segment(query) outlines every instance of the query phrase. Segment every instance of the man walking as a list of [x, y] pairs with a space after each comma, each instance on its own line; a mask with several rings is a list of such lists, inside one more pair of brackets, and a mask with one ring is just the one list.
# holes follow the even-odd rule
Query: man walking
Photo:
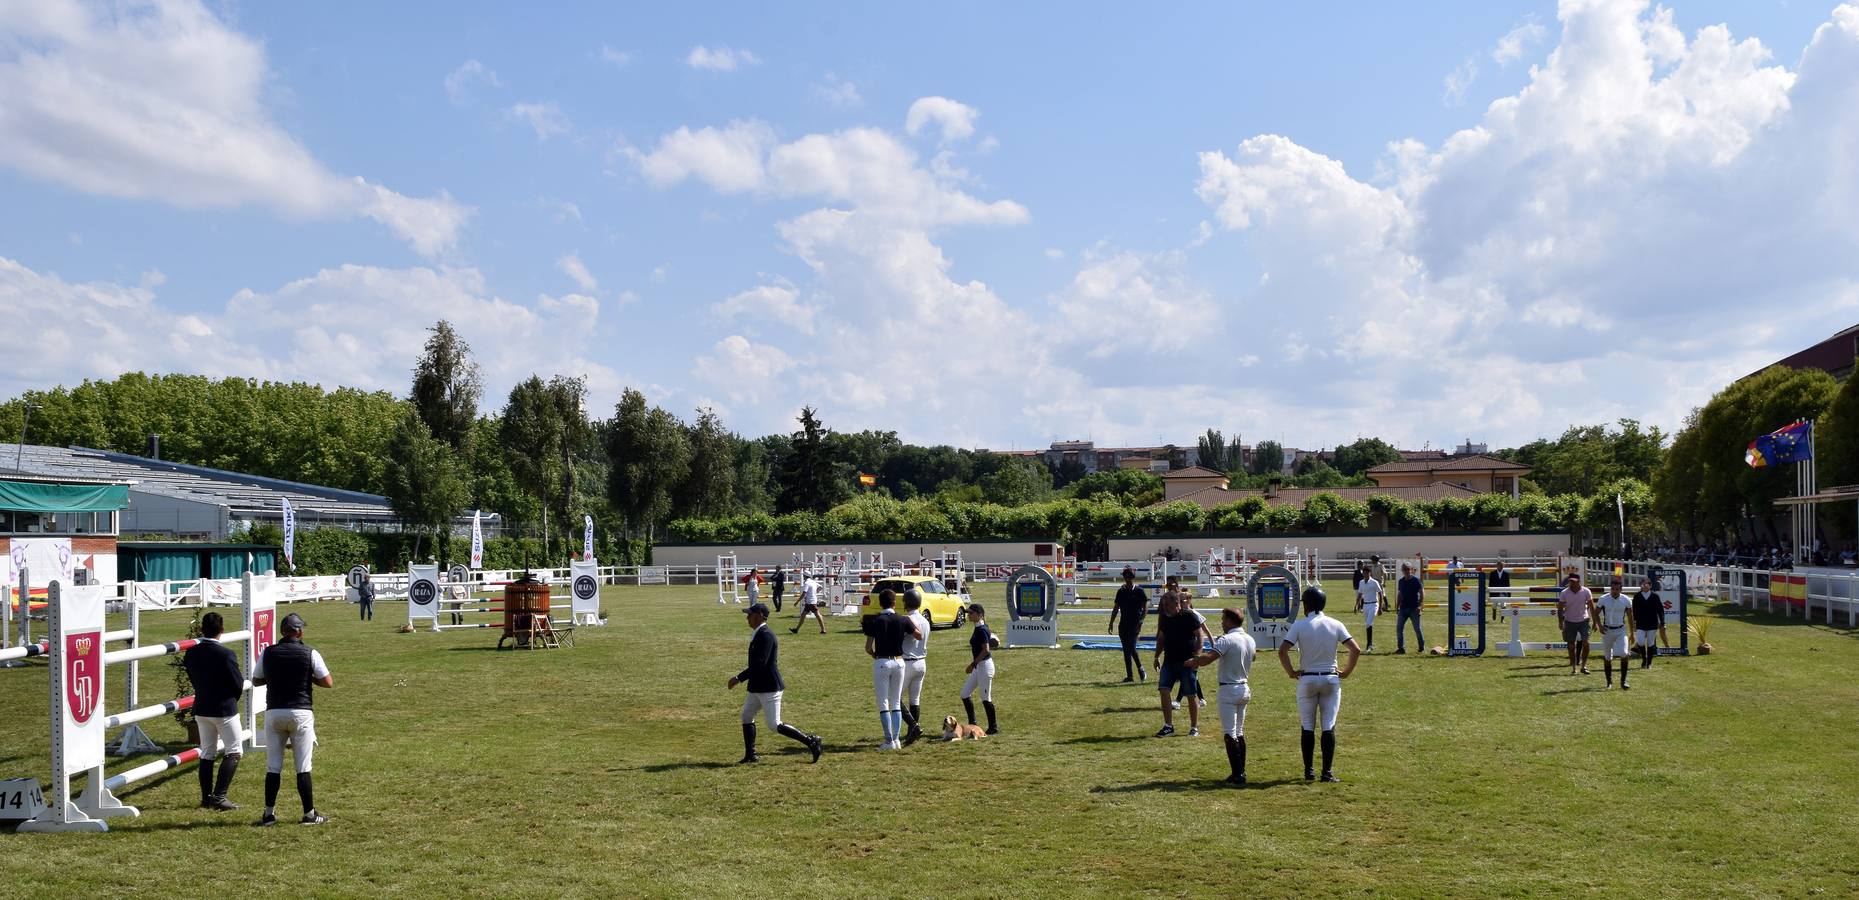
[[749, 647], [747, 667], [727, 681], [728, 690], [740, 684], [747, 684], [747, 694], [741, 713], [741, 724], [745, 753], [739, 764], [759, 762], [756, 752], [756, 714], [762, 713], [770, 727], [780, 734], [806, 746], [811, 754], [811, 762], [817, 762], [822, 753], [822, 739], [817, 735], [806, 734], [781, 720], [781, 703], [785, 685], [778, 668], [778, 648], [775, 636], [767, 626], [769, 611], [765, 605], [757, 603], [745, 608], [747, 622], [753, 633]]
[[820, 602], [818, 596], [819, 586], [817, 581], [809, 575], [803, 577], [801, 594], [802, 606], [799, 618], [796, 625], [789, 631], [796, 635], [810, 614], [817, 620], [821, 635], [826, 633], [823, 616], [820, 610]]
[[881, 750], [901, 749], [902, 716], [901, 705], [904, 666], [902, 661], [904, 642], [909, 637], [922, 637], [915, 625], [895, 612], [896, 596], [890, 589], [884, 589], [879, 594], [880, 613], [865, 619], [866, 651], [873, 660], [872, 676], [882, 730]]
[[264, 811], [256, 826], [275, 826], [274, 806], [279, 792], [286, 745], [293, 750], [296, 772], [296, 783], [303, 811], [301, 825], [318, 825], [327, 821], [314, 805], [311, 774], [313, 753], [316, 742], [312, 698], [313, 686], [333, 689], [333, 678], [320, 653], [302, 642], [305, 620], [294, 612], [281, 620], [281, 640], [267, 648], [254, 666], [251, 682], [267, 687], [267, 707], [264, 724], [267, 753]]
[[361, 621], [371, 621], [373, 617], [373, 606], [376, 595], [370, 573], [364, 570], [357, 591], [359, 606], [359, 616]]
[[759, 586], [763, 579], [758, 568], [752, 566], [749, 571], [741, 580], [749, 604], [752, 605], [758, 601]]
[[1113, 603], [1107, 633], [1117, 632], [1121, 643], [1126, 671], [1125, 683], [1130, 683], [1138, 679], [1146, 680], [1146, 673], [1143, 668], [1137, 646], [1148, 611], [1148, 595], [1137, 586], [1134, 569], [1127, 567], [1122, 571], [1123, 585], [1118, 590]]
[[1630, 620], [1632, 613], [1632, 601], [1622, 594], [1623, 581], [1619, 575], [1611, 580], [1607, 593], [1596, 601], [1597, 617], [1603, 646], [1604, 666], [1608, 689], [1613, 685], [1613, 663], [1617, 658], [1620, 663], [1620, 681], [1622, 690], [1629, 690], [1627, 664]]
[[[1373, 627], [1383, 596], [1382, 584], [1365, 568], [1359, 570], [1360, 579], [1356, 586], [1356, 595], [1355, 610], [1364, 616], [1367, 643], [1367, 652], [1374, 652]], [[1418, 624], [1416, 620], [1416, 634], [1418, 634]]]
[[1640, 669], [1650, 668], [1657, 654], [1660, 644], [1664, 642], [1665, 615], [1662, 601], [1655, 589], [1651, 578], [1644, 578], [1633, 600], [1632, 606], [1633, 624], [1640, 657]]
[[[188, 649], [181, 660], [194, 690], [194, 717], [199, 737], [200, 759], [198, 769], [202, 808], [223, 811], [237, 810], [239, 806], [228, 800], [228, 791], [242, 756], [242, 735], [237, 707], [244, 692], [244, 678], [236, 654], [218, 641], [224, 630], [222, 614], [208, 611], [200, 620], [200, 642]], [[217, 783], [214, 772], [217, 759], [219, 767]]]
[[[1334, 731], [1340, 704], [1340, 681], [1349, 677], [1359, 660], [1361, 648], [1340, 621], [1323, 614], [1328, 599], [1320, 588], [1313, 586], [1303, 590], [1302, 601], [1306, 616], [1292, 625], [1280, 644], [1278, 654], [1283, 670], [1298, 684], [1297, 695], [1301, 726], [1301, 745], [1305, 781], [1313, 781], [1313, 752], [1317, 739], [1317, 730], [1321, 731], [1323, 782], [1340, 782], [1332, 772], [1336, 743]], [[1349, 650], [1348, 662], [1338, 670], [1336, 660], [1339, 645]], [[1293, 668], [1288, 652], [1295, 646], [1299, 651], [1299, 667]]]
[[1248, 682], [1250, 669], [1256, 656], [1256, 642], [1245, 630], [1243, 613], [1238, 608], [1228, 607], [1222, 611], [1223, 634], [1214, 639], [1211, 651], [1189, 661], [1188, 668], [1197, 669], [1218, 659], [1218, 677], [1217, 704], [1231, 773], [1226, 781], [1237, 786], [1246, 785], [1246, 745], [1243, 730], [1250, 693]]
[[1588, 662], [1590, 625], [1594, 612], [1594, 599], [1591, 591], [1582, 585], [1580, 573], [1571, 573], [1567, 578], [1565, 588], [1559, 593], [1557, 602], [1558, 618], [1567, 647], [1571, 674], [1589, 674]]
[[913, 586], [905, 591], [906, 620], [916, 629], [917, 636], [906, 638], [903, 648], [903, 687], [904, 719], [908, 729], [902, 741], [906, 746], [914, 743], [921, 738], [920, 717], [920, 698], [926, 673], [927, 640], [931, 630], [929, 621], [920, 612], [923, 600], [921, 591]]
[[1181, 608], [1179, 596], [1171, 591], [1163, 594], [1157, 629], [1157, 644], [1155, 663], [1159, 672], [1158, 688], [1164, 726], [1156, 733], [1157, 738], [1175, 735], [1169, 691], [1180, 683], [1190, 714], [1190, 736], [1198, 736], [1199, 686], [1195, 670], [1186, 664], [1200, 652], [1202, 624], [1196, 615]]
[[1426, 648], [1421, 629], [1421, 614], [1424, 597], [1424, 584], [1409, 564], [1402, 564], [1402, 576], [1397, 584], [1397, 655], [1404, 654], [1404, 628], [1411, 620], [1417, 644], [1417, 652], [1425, 652]]
[[778, 565], [771, 579], [773, 605], [774, 611], [778, 612], [782, 610], [783, 595], [787, 577], [783, 566]]

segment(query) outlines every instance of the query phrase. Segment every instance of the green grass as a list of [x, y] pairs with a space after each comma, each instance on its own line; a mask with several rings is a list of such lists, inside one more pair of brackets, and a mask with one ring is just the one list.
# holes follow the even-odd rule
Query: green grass
[[[1255, 788], [1220, 788], [1226, 763], [1210, 710], [1206, 737], [1150, 739], [1160, 720], [1152, 687], [1124, 685], [1118, 653], [1024, 649], [1003, 654], [996, 689], [1005, 734], [972, 744], [922, 743], [901, 753], [873, 752], [878, 728], [861, 641], [847, 619], [830, 619], [830, 634], [780, 632], [788, 720], [825, 736], [829, 755], [812, 766], [797, 746], [763, 731], [763, 764], [738, 768], [740, 692], [723, 684], [742, 664], [748, 632], [735, 608], [720, 610], [703, 587], [608, 588], [612, 627], [581, 630], [574, 651], [494, 653], [495, 632], [393, 634], [405, 607], [385, 601], [365, 627], [347, 605], [300, 608], [339, 685], [318, 695], [317, 799], [332, 821], [324, 828], [249, 828], [261, 799], [262, 765], [247, 763], [232, 793], [247, 809], [227, 815], [196, 811], [192, 770], [125, 792], [145, 813], [102, 835], [6, 835], [0, 882], [10, 896], [144, 889], [179, 893], [200, 870], [309, 895], [849, 896], [1295, 895], [1844, 894], [1859, 890], [1859, 829], [1853, 823], [1859, 642], [1852, 633], [1721, 609], [1711, 657], [1662, 660], [1627, 693], [1600, 691], [1601, 675], [1570, 678], [1555, 657], [1455, 659], [1374, 655], [1345, 683], [1337, 786], [1301, 782], [1293, 686], [1262, 656], [1247, 730]], [[44, 666], [0, 672], [0, 776], [48, 774]], [[925, 718], [958, 713], [962, 634], [939, 631], [932, 641]], [[149, 639], [180, 634], [182, 615], [147, 615]], [[150, 701], [169, 683], [160, 662], [143, 664]], [[148, 730], [178, 748], [181, 729], [165, 717]], [[288, 780], [279, 806], [288, 814], [297, 802]]]

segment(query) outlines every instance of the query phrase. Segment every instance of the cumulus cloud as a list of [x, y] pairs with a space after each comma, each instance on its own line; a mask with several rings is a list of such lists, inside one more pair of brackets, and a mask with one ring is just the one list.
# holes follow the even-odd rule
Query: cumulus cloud
[[816, 97], [830, 106], [843, 109], [857, 107], [864, 102], [856, 83], [829, 72], [823, 80], [813, 85], [813, 92]]
[[506, 110], [507, 117], [513, 120], [522, 122], [530, 127], [538, 140], [546, 140], [551, 137], [566, 133], [572, 128], [569, 120], [556, 103], [552, 102], [526, 102], [514, 104]]
[[618, 67], [622, 67], [632, 64], [636, 55], [630, 51], [622, 51], [603, 43], [598, 53], [598, 58], [604, 63]]
[[494, 88], [502, 85], [496, 73], [485, 66], [478, 60], [471, 58], [448, 74], [444, 81], [446, 93], [452, 104], [462, 106], [469, 102], [472, 88], [480, 83]]
[[1547, 35], [1547, 29], [1533, 18], [1517, 26], [1500, 38], [1490, 53], [1490, 58], [1501, 66], [1517, 61], [1523, 57], [1529, 48], [1541, 42]]
[[1714, 388], [1851, 321], [1859, 291], [1859, 232], [1851, 215], [1859, 188], [1842, 147], [1859, 134], [1859, 7], [1841, 6], [1819, 30], [1792, 73], [1755, 39], [1736, 39], [1724, 25], [1682, 33], [1672, 11], [1632, 0], [1568, 0], [1560, 10], [1561, 40], [1518, 93], [1492, 102], [1479, 121], [1431, 148], [1412, 140], [1390, 143], [1381, 184], [1352, 177], [1339, 162], [1281, 135], [1250, 137], [1231, 152], [1203, 153], [1198, 191], [1222, 229], [1246, 233], [1246, 244], [1270, 278], [1237, 302], [1273, 311], [1272, 330], [1311, 349], [1286, 378], [1326, 364], [1343, 377], [1319, 384], [1305, 410], [1373, 433], [1384, 411], [1399, 407], [1398, 424], [1378, 430], [1398, 439], [1437, 439], [1456, 422], [1471, 422], [1495, 440], [1524, 440], [1566, 424], [1630, 415], [1671, 426]]
[[[1106, 357], [1120, 351], [1164, 352], [1186, 350], [1204, 341], [1209, 332], [1218, 330], [1221, 311], [1210, 294], [1180, 271], [1185, 258], [1179, 253], [1145, 255], [1121, 250], [1099, 259], [1089, 259], [1064, 290], [1049, 298], [1059, 338], [1095, 357]], [[1145, 323], [1145, 327], [1125, 328], [1121, 323]]]
[[265, 207], [288, 219], [371, 218], [427, 257], [451, 249], [470, 211], [444, 194], [422, 199], [408, 197], [362, 179], [333, 174], [272, 120], [262, 100], [268, 71], [262, 44], [231, 29], [202, 5], [186, 0], [99, 10], [70, 0], [48, 0], [0, 12], [0, 165], [89, 194], [160, 201], [184, 208]]
[[979, 111], [962, 103], [940, 96], [922, 97], [911, 104], [906, 116], [906, 131], [911, 135], [917, 135], [927, 127], [934, 126], [940, 130], [940, 139], [945, 142], [963, 139], [973, 135]]
[[731, 72], [740, 67], [752, 66], [759, 63], [760, 59], [750, 51], [733, 49], [726, 46], [720, 46], [713, 48], [703, 45], [694, 46], [686, 58], [686, 65], [694, 69], [722, 72]]
[[723, 320], [732, 320], [740, 316], [758, 317], [782, 323], [799, 332], [810, 335], [814, 333], [815, 307], [800, 301], [800, 294], [793, 286], [785, 284], [759, 286], [736, 294], [715, 305], [712, 310]]

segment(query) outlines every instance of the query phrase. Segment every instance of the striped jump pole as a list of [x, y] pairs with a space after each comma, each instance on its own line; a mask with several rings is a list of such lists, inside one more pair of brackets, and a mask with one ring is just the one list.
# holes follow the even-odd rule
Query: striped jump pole
[[194, 748], [130, 769], [104, 780], [105, 790], [113, 791], [134, 782], [199, 760], [200, 752], [198, 748]]

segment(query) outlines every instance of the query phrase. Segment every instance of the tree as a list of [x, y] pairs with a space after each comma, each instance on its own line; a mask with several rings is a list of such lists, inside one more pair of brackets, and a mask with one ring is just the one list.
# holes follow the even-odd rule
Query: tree
[[625, 390], [605, 431], [605, 450], [611, 467], [607, 487], [609, 503], [632, 532], [644, 531], [651, 538], [657, 523], [672, 514], [675, 493], [688, 477], [691, 457], [690, 439], [683, 424], [669, 412], [657, 407], [648, 408], [644, 395], [634, 389]]
[[1222, 472], [1239, 467], [1240, 459], [1238, 437], [1234, 439], [1230, 450], [1221, 432], [1210, 428], [1197, 441], [1197, 450], [1198, 464], [1203, 467]]
[[1394, 446], [1378, 438], [1361, 438], [1350, 444], [1338, 446], [1335, 451], [1334, 468], [1345, 477], [1355, 477], [1378, 465], [1402, 460], [1401, 454]]
[[1689, 492], [1690, 496], [1660, 497], [1654, 504], [1668, 518], [1676, 513], [1692, 515], [1699, 532], [1717, 533], [1742, 524], [1746, 515], [1768, 524], [1772, 531], [1763, 539], [1776, 539], [1770, 519], [1773, 499], [1793, 492], [1795, 473], [1790, 465], [1752, 469], [1744, 463], [1744, 450], [1752, 439], [1801, 418], [1818, 418], [1830, 408], [1841, 388], [1825, 371], [1771, 367], [1722, 389], [1694, 414], [1674, 445], [1683, 445], [1684, 452], [1668, 453], [1653, 482], [1666, 491]]
[[1277, 474], [1282, 472], [1284, 467], [1284, 452], [1282, 447], [1277, 441], [1262, 441], [1255, 447], [1252, 470], [1253, 474]]
[[444, 319], [433, 326], [424, 347], [424, 353], [415, 366], [410, 399], [433, 436], [456, 449], [464, 449], [471, 438], [482, 393], [482, 385], [478, 365], [471, 359], [469, 346]]
[[[468, 481], [450, 446], [434, 438], [416, 409], [409, 407], [402, 416], [396, 427], [387, 463], [385, 493], [395, 513], [422, 538], [428, 531], [444, 536], [453, 517], [464, 509], [470, 498]], [[417, 536], [413, 558], [420, 558]]]
[[986, 501], [1006, 506], [1014, 506], [1046, 500], [1052, 489], [1052, 472], [1040, 461], [1024, 457], [1010, 457], [995, 471], [981, 480], [979, 486]]
[[791, 436], [792, 449], [782, 467], [781, 486], [777, 507], [782, 512], [805, 510], [823, 513], [851, 494], [849, 472], [832, 454], [828, 442], [831, 432], [824, 427], [811, 407], [804, 407], [798, 418], [801, 428]]
[[574, 454], [587, 444], [591, 432], [583, 410], [585, 387], [581, 379], [556, 376], [546, 383], [534, 375], [513, 387], [503, 412], [499, 438], [506, 461], [517, 485], [536, 501], [543, 528], [544, 551], [549, 552], [550, 518], [566, 523], [574, 496]]
[[713, 409], [700, 408], [696, 422], [684, 431], [689, 450], [688, 472], [679, 487], [677, 509], [679, 515], [701, 517], [717, 517], [732, 511], [735, 497], [736, 437], [725, 430]]

